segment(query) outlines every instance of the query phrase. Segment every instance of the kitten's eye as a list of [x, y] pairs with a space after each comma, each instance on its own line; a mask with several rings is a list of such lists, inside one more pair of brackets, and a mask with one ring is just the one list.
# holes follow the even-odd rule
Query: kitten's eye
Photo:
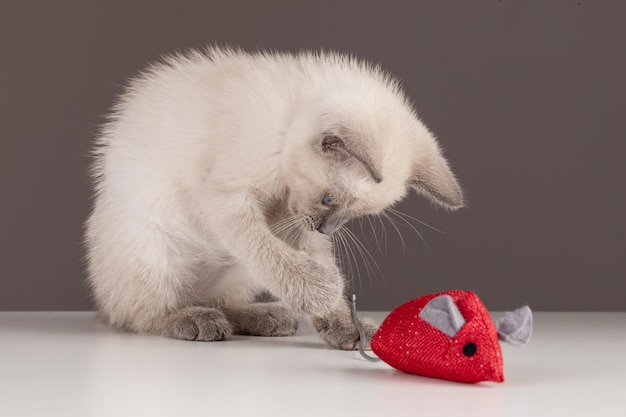
[[325, 205], [333, 205], [334, 203], [334, 201], [332, 197], [329, 193], [326, 193], [323, 198], [322, 203]]

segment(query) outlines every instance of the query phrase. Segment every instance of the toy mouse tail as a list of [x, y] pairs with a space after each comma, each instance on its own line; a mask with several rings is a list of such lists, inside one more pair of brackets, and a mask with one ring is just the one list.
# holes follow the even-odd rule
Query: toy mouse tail
[[359, 351], [362, 357], [368, 361], [373, 362], [377, 362], [382, 360], [376, 357], [370, 356], [365, 352], [366, 336], [363, 328], [359, 320], [357, 315], [356, 300], [356, 294], [351, 294], [351, 307], [352, 319], [354, 323], [357, 328], [359, 335]]

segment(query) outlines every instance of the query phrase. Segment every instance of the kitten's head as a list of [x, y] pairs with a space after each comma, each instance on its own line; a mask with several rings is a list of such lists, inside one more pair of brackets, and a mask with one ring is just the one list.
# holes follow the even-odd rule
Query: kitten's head
[[410, 187], [433, 202], [448, 209], [456, 209], [464, 206], [463, 194], [434, 137], [418, 119], [410, 105], [395, 85], [385, 80], [367, 78], [359, 83], [323, 94], [301, 108], [287, 132], [283, 168], [289, 193], [288, 206], [292, 215], [301, 217], [308, 229], [330, 234], [354, 217], [379, 213], [404, 197]]

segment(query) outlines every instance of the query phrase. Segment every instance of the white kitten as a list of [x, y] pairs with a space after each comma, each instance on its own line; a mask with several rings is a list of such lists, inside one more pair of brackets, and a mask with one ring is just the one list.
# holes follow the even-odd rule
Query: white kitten
[[[327, 343], [345, 349], [355, 349], [359, 338], [343, 295], [344, 281], [335, 262], [330, 235], [351, 218], [378, 213], [404, 197], [409, 186], [447, 208], [462, 207], [463, 195], [432, 135], [420, 121], [396, 82], [377, 68], [338, 54], [254, 54], [213, 48], [206, 52], [168, 58], [133, 80], [115, 108], [96, 145], [94, 166], [95, 204], [87, 224], [86, 239], [89, 280], [101, 316], [108, 324], [129, 330], [191, 340], [220, 340], [234, 333], [261, 335], [288, 335], [296, 331], [296, 314], [307, 313]], [[254, 303], [255, 293], [267, 289], [282, 302]], [[366, 323], [369, 338], [376, 329], [371, 323]]]

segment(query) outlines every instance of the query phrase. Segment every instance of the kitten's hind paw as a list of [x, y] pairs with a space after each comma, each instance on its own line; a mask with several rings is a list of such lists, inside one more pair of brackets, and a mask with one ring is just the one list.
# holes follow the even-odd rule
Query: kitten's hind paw
[[166, 319], [163, 326], [162, 335], [167, 337], [185, 340], [208, 341], [215, 341], [224, 340], [230, 337], [233, 332], [232, 327], [223, 312], [213, 308], [197, 307], [190, 307], [175, 312], [169, 315]]

